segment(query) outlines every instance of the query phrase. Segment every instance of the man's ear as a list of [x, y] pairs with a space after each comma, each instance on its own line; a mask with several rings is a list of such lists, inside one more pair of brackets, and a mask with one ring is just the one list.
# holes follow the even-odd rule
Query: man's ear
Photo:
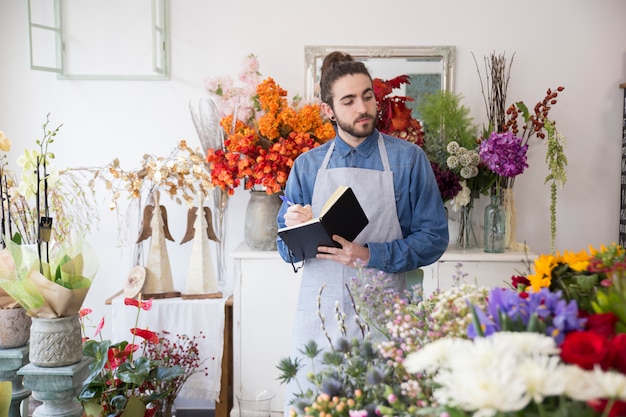
[[322, 102], [321, 105], [321, 109], [324, 113], [329, 119], [334, 120], [334, 113], [331, 107], [331, 106], [324, 102]]

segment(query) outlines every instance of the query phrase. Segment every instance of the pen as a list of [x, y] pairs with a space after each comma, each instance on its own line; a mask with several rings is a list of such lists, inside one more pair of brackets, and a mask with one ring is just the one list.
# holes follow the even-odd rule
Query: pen
[[280, 195], [281, 200], [285, 202], [290, 206], [294, 205], [294, 203], [288, 199], [288, 198], [283, 195]]

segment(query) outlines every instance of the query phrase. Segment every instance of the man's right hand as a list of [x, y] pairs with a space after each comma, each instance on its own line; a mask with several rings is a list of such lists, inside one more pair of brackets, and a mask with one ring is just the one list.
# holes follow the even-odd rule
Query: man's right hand
[[286, 226], [290, 227], [302, 223], [311, 219], [312, 217], [312, 209], [311, 205], [307, 205], [303, 206], [298, 204], [293, 205], [289, 206], [284, 216]]

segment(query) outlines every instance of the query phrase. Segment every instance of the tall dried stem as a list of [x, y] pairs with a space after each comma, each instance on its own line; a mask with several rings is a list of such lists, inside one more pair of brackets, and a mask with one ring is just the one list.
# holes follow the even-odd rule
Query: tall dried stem
[[497, 55], [494, 53], [484, 57], [484, 64], [485, 78], [484, 83], [476, 58], [472, 52], [472, 55], [478, 72], [481, 85], [481, 89], [489, 121], [488, 132], [494, 131], [499, 132], [504, 131], [505, 120], [507, 104], [506, 99], [512, 64], [514, 59], [515, 52], [507, 64], [507, 59], [504, 53]]

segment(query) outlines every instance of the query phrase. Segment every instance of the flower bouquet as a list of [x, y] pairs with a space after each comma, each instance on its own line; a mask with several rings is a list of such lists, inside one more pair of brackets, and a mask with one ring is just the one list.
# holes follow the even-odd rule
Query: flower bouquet
[[[565, 256], [542, 256], [535, 261], [535, 273], [526, 277], [514, 277], [514, 289], [492, 288], [486, 308], [473, 306], [473, 320], [467, 330], [472, 341], [451, 337], [438, 340], [409, 355], [405, 362], [406, 369], [418, 375], [428, 375], [433, 387], [433, 397], [439, 405], [436, 413], [446, 412], [452, 415], [473, 415], [490, 416], [499, 414], [553, 416], [571, 415], [580, 416], [624, 416], [626, 411], [626, 370], [624, 356], [624, 282], [624, 250], [617, 245], [591, 250], [591, 255], [582, 252]], [[585, 297], [589, 298], [582, 308], [577, 304]]]
[[335, 133], [331, 123], [323, 119], [319, 104], [303, 104], [297, 96], [290, 104], [287, 98], [287, 91], [283, 89], [271, 78], [260, 81], [257, 58], [252, 55], [247, 58], [246, 68], [240, 78], [245, 82], [245, 87], [233, 87], [231, 79], [220, 77], [206, 80], [207, 90], [218, 100], [218, 106], [231, 110], [223, 116], [220, 123], [226, 134], [223, 148], [210, 148], [207, 152], [207, 160], [210, 166], [212, 184], [232, 195], [243, 179], [246, 190], [261, 185], [268, 194], [278, 193], [284, 187], [292, 165], [296, 157], [334, 137]]
[[[498, 184], [503, 192], [507, 218], [506, 235], [506, 247], [516, 249], [524, 246], [516, 241], [516, 216], [513, 192], [513, 187], [516, 176], [522, 173], [526, 165], [526, 153], [533, 137], [546, 142], [546, 161], [550, 172], [544, 182], [550, 183], [551, 201], [551, 244], [553, 252], [556, 238], [556, 211], [557, 187], [563, 187], [566, 181], [566, 173], [567, 159], [564, 152], [565, 137], [557, 131], [554, 121], [549, 119], [549, 112], [557, 102], [558, 95], [565, 89], [561, 85], [554, 89], [547, 89], [545, 97], [530, 110], [522, 100], [507, 105], [507, 93], [511, 69], [515, 54], [508, 61], [505, 54], [491, 54], [484, 58], [485, 73], [484, 80], [474, 56], [480, 80], [488, 121], [483, 131], [483, 142], [487, 142], [486, 147], [490, 148], [488, 159], [492, 162], [490, 166], [493, 170], [494, 164], [506, 164], [506, 162], [495, 159], [496, 155], [501, 159], [513, 143], [517, 150], [510, 155], [510, 160], [519, 160], [517, 166], [512, 170], [501, 169], [497, 174]], [[493, 153], [502, 142], [506, 146], [499, 154]]]

